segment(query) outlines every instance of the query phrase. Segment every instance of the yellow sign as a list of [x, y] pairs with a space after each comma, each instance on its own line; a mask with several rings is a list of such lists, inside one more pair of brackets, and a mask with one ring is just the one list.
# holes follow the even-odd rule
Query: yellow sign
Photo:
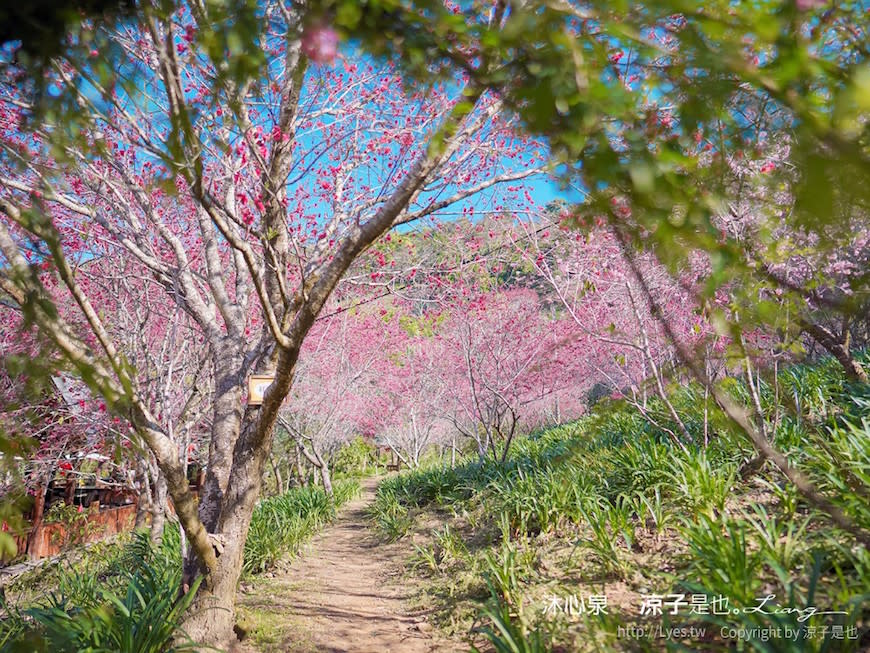
[[261, 405], [267, 388], [271, 385], [275, 378], [274, 376], [258, 375], [253, 375], [249, 377], [248, 388], [248, 405]]

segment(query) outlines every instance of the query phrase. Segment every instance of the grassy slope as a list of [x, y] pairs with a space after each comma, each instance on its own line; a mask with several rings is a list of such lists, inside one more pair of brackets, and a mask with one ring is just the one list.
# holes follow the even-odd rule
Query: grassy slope
[[[770, 466], [745, 481], [739, 478], [740, 465], [752, 456], [752, 449], [713, 412], [708, 446], [682, 451], [629, 407], [616, 402], [600, 405], [590, 417], [521, 440], [505, 466], [470, 461], [456, 468], [434, 467], [397, 476], [381, 484], [373, 515], [386, 538], [413, 537], [416, 544], [413, 572], [427, 579], [427, 594], [420, 599], [435, 606], [444, 629], [471, 633], [470, 639], [479, 645], [486, 640], [479, 628], [499, 630], [492, 638], [506, 650], [659, 650], [669, 646], [705, 651], [734, 648], [740, 639], [749, 651], [858, 651], [870, 646], [870, 554], [805, 504], [790, 485]], [[764, 415], [779, 447], [858, 523], [870, 530], [870, 430], [866, 424], [868, 388], [845, 385], [833, 363], [793, 368], [780, 376], [778, 387], [762, 386]], [[674, 402], [698, 441], [703, 441], [704, 397], [690, 387], [674, 392]], [[640, 615], [645, 595], [684, 595], [676, 614]], [[844, 612], [840, 615], [816, 615], [799, 622], [799, 614], [772, 614], [774, 606]], [[658, 638], [657, 626], [705, 628], [683, 637]], [[607, 615], [590, 615], [589, 595], [607, 595]], [[797, 640], [765, 636], [763, 629], [787, 627], [798, 633]], [[725, 616], [696, 613], [725, 606], [734, 613]], [[745, 389], [734, 383], [732, 393], [745, 401]], [[651, 406], [664, 424], [667, 418], [661, 407]], [[759, 598], [776, 595], [758, 611]]]

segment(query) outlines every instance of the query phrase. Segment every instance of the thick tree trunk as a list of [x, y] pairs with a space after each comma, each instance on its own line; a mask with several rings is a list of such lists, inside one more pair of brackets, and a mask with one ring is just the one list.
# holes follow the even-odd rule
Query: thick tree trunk
[[[237, 463], [233, 466], [228, 482], [221, 513], [213, 536], [218, 557], [218, 565], [211, 575], [211, 587], [201, 587], [184, 624], [184, 631], [195, 641], [219, 647], [228, 647], [235, 638], [233, 631], [237, 586], [241, 573], [244, 548], [255, 503], [260, 494], [262, 477], [271, 444], [273, 425], [258, 426], [258, 410], [249, 408], [244, 417], [244, 427], [235, 445]], [[249, 454], [240, 460], [239, 454], [242, 450]], [[267, 441], [258, 442], [262, 437]]]
[[[250, 520], [249, 516], [244, 524], [238, 524], [242, 529], [236, 533], [219, 536], [220, 546], [217, 566], [210, 576], [211, 587], [201, 586], [183, 624], [183, 630], [192, 640], [203, 645], [203, 650], [211, 650], [207, 646], [214, 646], [221, 650], [230, 648], [235, 637], [233, 630], [235, 619], [235, 601], [238, 583], [241, 573], [243, 550]], [[248, 508], [253, 509], [253, 499]]]
[[205, 479], [200, 495], [199, 516], [207, 531], [213, 534], [219, 520], [233, 460], [233, 452], [242, 426], [242, 385], [244, 370], [241, 358], [235, 351], [237, 343], [227, 343], [226, 347], [215, 347], [212, 362], [214, 367], [215, 387], [210, 447]]
[[[242, 382], [244, 371], [240, 359], [235, 359], [239, 364], [235, 377], [239, 385], [215, 393], [223, 395], [216, 406], [209, 466], [213, 458], [224, 470], [208, 470], [199, 514], [215, 520], [207, 527], [217, 560], [197, 594], [183, 626], [186, 634], [198, 643], [228, 649], [234, 640], [235, 598], [242, 567], [244, 547], [255, 503], [260, 495], [264, 469], [271, 447], [277, 413], [292, 384], [292, 370], [299, 352], [297, 348], [283, 351], [278, 358], [278, 370], [261, 406], [242, 409]], [[197, 573], [206, 572], [194, 554], [185, 563], [185, 582], [190, 583]], [[227, 397], [235, 397], [235, 405]]]
[[[185, 632], [196, 642], [221, 647], [227, 647], [233, 638], [234, 612], [236, 588], [241, 571], [241, 557], [253, 506], [259, 494], [259, 483], [243, 497], [248, 515], [244, 523], [224, 520], [224, 510], [229, 500], [227, 495], [233, 463], [234, 452], [239, 446], [243, 420], [242, 387], [244, 368], [241, 357], [236, 352], [235, 343], [226, 342], [226, 347], [213, 347], [213, 364], [215, 372], [215, 387], [209, 455], [204, 479], [200, 488], [198, 514], [212, 541], [217, 557], [217, 564], [207, 579], [208, 583], [202, 582], [184, 625]], [[184, 561], [184, 586], [189, 587], [205, 570], [195, 550], [191, 546]], [[256, 419], [256, 412], [246, 416], [246, 428], [251, 429]]]

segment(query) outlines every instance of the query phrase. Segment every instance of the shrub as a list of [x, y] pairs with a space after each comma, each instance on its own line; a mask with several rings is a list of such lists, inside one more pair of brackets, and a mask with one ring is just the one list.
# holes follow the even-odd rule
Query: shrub
[[191, 604], [198, 587], [198, 581], [185, 595], [181, 593], [181, 569], [177, 529], [168, 529], [163, 541], [157, 549], [152, 547], [146, 533], [136, 534], [121, 556], [125, 563], [116, 567], [117, 575], [110, 575], [101, 582], [88, 569], [69, 567], [61, 573], [57, 591], [25, 608], [3, 605], [6, 616], [0, 625], [0, 651], [70, 652], [85, 651], [110, 651], [122, 653], [178, 653], [197, 650], [194, 643], [186, 640], [180, 630], [184, 614]]
[[377, 449], [372, 442], [358, 435], [343, 446], [337, 451], [331, 466], [335, 476], [361, 476], [377, 472], [378, 464]]
[[275, 567], [279, 560], [289, 555], [295, 555], [303, 544], [320, 528], [334, 517], [338, 507], [355, 496], [359, 490], [359, 484], [355, 481], [346, 479], [335, 482], [333, 496], [329, 497], [322, 488], [316, 487], [295, 488], [284, 494], [262, 500], [254, 510], [244, 550], [243, 571], [247, 574], [258, 574]]

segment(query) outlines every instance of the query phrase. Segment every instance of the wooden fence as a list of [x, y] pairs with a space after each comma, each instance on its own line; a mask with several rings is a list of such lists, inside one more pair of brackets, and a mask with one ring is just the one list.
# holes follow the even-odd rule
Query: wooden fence
[[[69, 546], [98, 541], [132, 529], [135, 522], [137, 505], [134, 503], [117, 507], [103, 507], [87, 510], [84, 517], [72, 524], [62, 523], [44, 523], [35, 529], [29, 529], [13, 534], [19, 555], [25, 553], [32, 561], [56, 555]], [[30, 547], [26, 546], [30, 536]]]

